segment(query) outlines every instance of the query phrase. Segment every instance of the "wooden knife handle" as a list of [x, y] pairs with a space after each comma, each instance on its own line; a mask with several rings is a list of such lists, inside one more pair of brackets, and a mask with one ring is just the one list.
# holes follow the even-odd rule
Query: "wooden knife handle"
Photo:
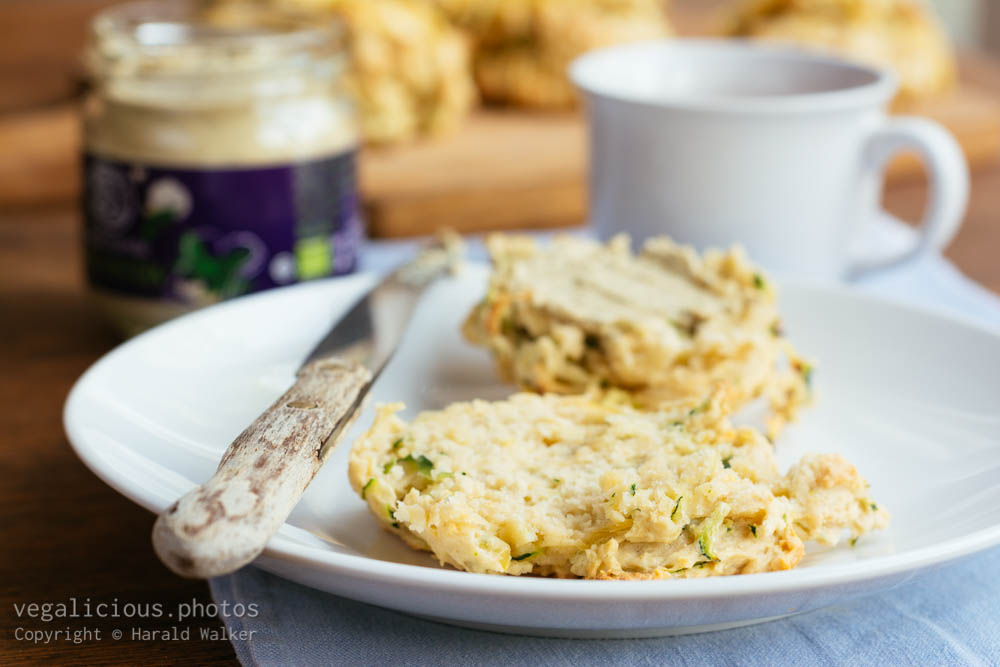
[[180, 499], [159, 516], [153, 528], [152, 541], [157, 555], [171, 570], [185, 577], [206, 578], [229, 573], [248, 563], [261, 553], [270, 537], [276, 533], [320, 468], [326, 455], [354, 422], [371, 379], [371, 373], [359, 363], [338, 359], [321, 359], [308, 364], [299, 371], [295, 384], [248, 427], [228, 448], [212, 478]]

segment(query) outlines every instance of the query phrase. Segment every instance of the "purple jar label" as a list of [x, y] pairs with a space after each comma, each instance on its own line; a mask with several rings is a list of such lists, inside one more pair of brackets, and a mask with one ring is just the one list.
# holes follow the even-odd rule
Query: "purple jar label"
[[274, 167], [238, 169], [175, 169], [121, 162], [92, 155], [84, 156], [84, 200], [86, 268], [90, 285], [123, 294], [200, 305], [299, 281], [353, 272], [364, 229], [358, 211], [354, 150], [329, 158]]

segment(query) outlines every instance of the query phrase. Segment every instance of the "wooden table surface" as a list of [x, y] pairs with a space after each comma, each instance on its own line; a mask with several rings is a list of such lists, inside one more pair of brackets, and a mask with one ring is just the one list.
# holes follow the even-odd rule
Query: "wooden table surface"
[[[20, 605], [34, 603], [70, 603], [75, 597], [79, 610], [88, 598], [95, 610], [98, 603], [159, 603], [167, 614], [183, 603], [212, 603], [205, 583], [179, 579], [158, 562], [148, 540], [154, 517], [115, 492], [84, 467], [71, 450], [62, 429], [61, 407], [73, 382], [89, 365], [118, 342], [85, 301], [81, 273], [79, 226], [72, 206], [64, 205], [0, 212], [0, 407], [0, 525], [4, 526], [4, 543], [0, 550], [0, 603], [3, 632], [0, 641], [0, 664], [175, 664], [234, 663], [236, 658], [228, 640], [148, 641], [131, 639], [132, 629], [165, 630], [173, 626], [190, 627], [193, 634], [222, 627], [217, 618], [204, 614], [183, 623], [168, 617], [157, 619], [78, 618], [47, 621], [16, 614]], [[76, 644], [63, 640], [37, 643], [22, 639], [25, 631], [66, 629], [101, 631], [101, 637]], [[117, 641], [110, 637], [115, 628], [123, 631], [126, 637]]]
[[[87, 302], [82, 276], [80, 226], [74, 202], [52, 201], [25, 207], [0, 209], [0, 407], [0, 524], [5, 527], [0, 592], [4, 631], [0, 640], [0, 663], [121, 664], [231, 663], [236, 659], [229, 641], [197, 639], [200, 630], [218, 630], [222, 624], [207, 612], [180, 623], [174, 618], [85, 618], [44, 620], [27, 615], [30, 603], [84, 603], [159, 604], [165, 613], [176, 612], [181, 604], [210, 604], [206, 584], [177, 578], [156, 561], [148, 541], [153, 517], [103, 484], [75, 457], [66, 440], [61, 423], [61, 408], [71, 385], [86, 368], [118, 342]], [[1000, 165], [992, 165], [974, 174], [971, 204], [965, 225], [947, 254], [966, 274], [1000, 293]], [[73, 22], [107, 0], [63, 3], [62, 23], [47, 21], [30, 0], [11, 0], [28, 18], [67, 35], [77, 35]], [[914, 220], [923, 208], [925, 184], [915, 181], [895, 184], [886, 194], [887, 207], [896, 214]], [[62, 80], [41, 78], [13, 56], [0, 57], [0, 71], [47, 83], [36, 86], [35, 103], [59, 92]], [[9, 22], [0, 22], [0, 54], [35, 48], [26, 31], [13, 31]], [[173, 627], [190, 628], [195, 637], [187, 641], [133, 639], [132, 629], [164, 631]], [[60, 638], [35, 643], [23, 638], [26, 632], [66, 630], [92, 632], [79, 645]], [[0, 107], [15, 107], [21, 102], [0, 94]], [[126, 634], [120, 641], [111, 636], [116, 628]], [[994, 88], [1000, 95], [1000, 79]]]

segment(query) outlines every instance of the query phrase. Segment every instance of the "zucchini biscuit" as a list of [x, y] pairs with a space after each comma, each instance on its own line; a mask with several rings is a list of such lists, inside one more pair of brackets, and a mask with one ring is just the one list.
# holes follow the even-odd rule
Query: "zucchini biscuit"
[[469, 572], [609, 579], [693, 578], [791, 569], [803, 558], [805, 540], [834, 545], [847, 534], [853, 542], [859, 535], [887, 526], [889, 514], [870, 497], [868, 487], [854, 467], [838, 455], [809, 455], [784, 475], [779, 474], [770, 443], [754, 429], [731, 427], [726, 418], [726, 396], [720, 391], [704, 404], [679, 403], [654, 414], [578, 396], [519, 394], [501, 402], [471, 401], [420, 414], [409, 425], [396, 416], [402, 404], [380, 406], [374, 425], [351, 449], [349, 479], [382, 526], [416, 549], [431, 551], [440, 562]]
[[539, 109], [564, 109], [576, 106], [576, 93], [566, 74], [568, 66], [578, 56], [593, 49], [625, 43], [662, 38], [672, 33], [666, 14], [663, 0], [433, 0], [453, 22], [471, 35], [474, 46], [474, 75], [481, 95], [487, 102]]
[[727, 31], [730, 35], [777, 42], [797, 44], [838, 54], [894, 70], [898, 73], [901, 85], [897, 103], [903, 105], [922, 99], [940, 96], [953, 88], [957, 77], [957, 67], [952, 45], [931, 8], [919, 0], [744, 0], [734, 12]]
[[237, 24], [253, 16], [254, 9], [262, 6], [315, 14], [318, 20], [325, 21], [331, 16], [340, 19], [344, 25], [345, 48], [349, 55], [344, 81], [358, 108], [361, 133], [366, 143], [373, 145], [394, 145], [423, 137], [446, 134], [460, 127], [478, 101], [472, 72], [471, 48], [465, 33], [454, 26], [435, 6], [422, 0], [206, 0], [210, 15], [220, 23]]
[[628, 237], [620, 236], [605, 244], [586, 239], [563, 236], [544, 248], [528, 237], [494, 236], [487, 240], [494, 267], [486, 297], [473, 309], [462, 328], [468, 341], [489, 348], [503, 377], [529, 391], [570, 394], [597, 393], [618, 398], [642, 409], [656, 409], [661, 403], [686, 398], [703, 399], [722, 383], [728, 384], [735, 407], [764, 395], [770, 402], [768, 433], [775, 436], [808, 399], [812, 366], [799, 358], [782, 334], [775, 293], [768, 278], [748, 262], [739, 247], [725, 252], [711, 250], [702, 255], [665, 237], [650, 239], [636, 256], [631, 252]]

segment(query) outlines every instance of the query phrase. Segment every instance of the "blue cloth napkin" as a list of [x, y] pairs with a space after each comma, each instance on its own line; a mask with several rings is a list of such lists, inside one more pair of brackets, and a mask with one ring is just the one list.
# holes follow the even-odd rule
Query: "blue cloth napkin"
[[[597, 664], [654, 665], [779, 665], [1000, 665], [1000, 547], [921, 573], [895, 590], [771, 623], [720, 632], [658, 639], [624, 640], [572, 640], [517, 637], [463, 629], [426, 621], [306, 588], [251, 567], [209, 582], [216, 603], [257, 603], [258, 616], [224, 617], [238, 658], [245, 665], [397, 665], [401, 664], [504, 665], [574, 665]], [[942, 257], [932, 257], [877, 274], [858, 285], [861, 289], [973, 319], [1000, 331], [1000, 299], [968, 280]], [[413, 243], [373, 245], [362, 261], [364, 269], [382, 271], [410, 254]], [[882, 231], [888, 236], [904, 237], [907, 232], [887, 226]]]
[[882, 665], [1000, 665], [1000, 548], [925, 573], [891, 591], [779, 621], [724, 631], [657, 639], [605, 640], [548, 639], [497, 634], [448, 626], [341, 598], [295, 584], [252, 567], [210, 582], [215, 602], [257, 602], [260, 613], [257, 617], [225, 618], [229, 631], [250, 639], [232, 642], [242, 665], [450, 665], [468, 667], [479, 665], [511, 665], [535, 667], [570, 665]]

